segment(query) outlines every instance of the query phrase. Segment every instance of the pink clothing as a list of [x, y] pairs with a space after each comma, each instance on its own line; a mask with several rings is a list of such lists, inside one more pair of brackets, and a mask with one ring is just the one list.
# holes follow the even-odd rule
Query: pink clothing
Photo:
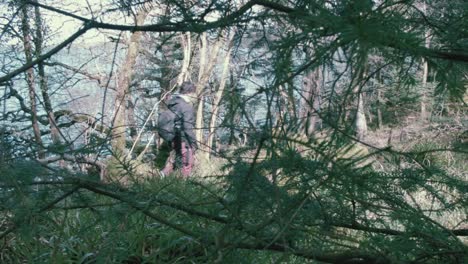
[[194, 157], [193, 148], [189, 147], [191, 146], [185, 142], [181, 142], [181, 150], [176, 150], [174, 142], [172, 145], [173, 149], [170, 154], [162, 171], [166, 176], [173, 172], [175, 168], [176, 169], [180, 169], [181, 173], [182, 173], [183, 177], [189, 177], [191, 173], [193, 167], [194, 161]]

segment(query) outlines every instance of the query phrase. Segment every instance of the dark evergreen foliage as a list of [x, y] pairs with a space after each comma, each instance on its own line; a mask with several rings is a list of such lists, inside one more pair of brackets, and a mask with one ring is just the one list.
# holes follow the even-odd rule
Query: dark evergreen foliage
[[[463, 263], [468, 262], [467, 235], [467, 176], [466, 115], [468, 7], [466, 1], [397, 0], [367, 1], [268, 1], [262, 0], [240, 1], [148, 1], [118, 0], [103, 8], [102, 14], [122, 14], [131, 18], [140, 9], [159, 8], [161, 12], [147, 25], [124, 25], [102, 22], [99, 17], [87, 18], [62, 10], [60, 6], [35, 1], [1, 2], [7, 9], [0, 40], [20, 37], [13, 26], [22, 5], [36, 7], [83, 22], [83, 29], [76, 35], [24, 65], [24, 55], [17, 54], [18, 67], [2, 66], [0, 105], [3, 109], [0, 128], [0, 263], [11, 263]], [[162, 160], [164, 149], [154, 150], [155, 158], [143, 157], [148, 145], [139, 146], [129, 155], [111, 150], [111, 121], [74, 113], [56, 112], [56, 124], [62, 131], [63, 143], [51, 142], [49, 120], [40, 105], [38, 120], [44, 146], [35, 143], [31, 126], [32, 112], [21, 92], [26, 87], [21, 74], [38, 64], [56, 59], [56, 53], [91, 29], [134, 32], [145, 31], [154, 40], [142, 54], [157, 65], [157, 69], [147, 66], [151, 73], [137, 72], [132, 85], [132, 95], [147, 94], [152, 80], [160, 97], [179, 71], [177, 58], [184, 56], [173, 35], [178, 32], [206, 33], [212, 38], [222, 36], [225, 27], [236, 31], [232, 59], [238, 64], [228, 87], [219, 145], [230, 144], [209, 161], [198, 160], [199, 172], [187, 180], [174, 175], [160, 179], [154, 165]], [[371, 130], [384, 126], [400, 131], [398, 147], [390, 144], [395, 137], [390, 133], [387, 145], [358, 139], [356, 121], [363, 102], [366, 116], [376, 117], [368, 123]], [[404, 135], [403, 122], [426, 125], [426, 121], [416, 122], [423, 100], [422, 94], [433, 101], [431, 113], [441, 110], [432, 120], [426, 134]], [[320, 88], [320, 109], [310, 109], [307, 117], [301, 110], [315, 106], [304, 94], [304, 78], [315, 70]], [[310, 133], [304, 127], [312, 112], [320, 119], [321, 127]], [[0, 60], [11, 61], [8, 42], [0, 44]], [[138, 109], [139, 117], [149, 116], [152, 106]], [[427, 61], [428, 79], [422, 82], [422, 66]], [[75, 68], [71, 78], [64, 73], [64, 84], [77, 73], [92, 75]], [[98, 80], [100, 88], [111, 89], [98, 76], [87, 76]], [[438, 127], [437, 118], [450, 118], [445, 127]], [[114, 174], [114, 181], [103, 181], [105, 173]], [[192, 71], [198, 70], [197, 62], [191, 62]], [[205, 173], [213, 165], [219, 165], [216, 170]], [[210, 80], [209, 85], [214, 87], [219, 80]], [[79, 123], [88, 129], [79, 131]], [[121, 183], [118, 177], [130, 179]], [[45, 158], [37, 154], [45, 150]]]

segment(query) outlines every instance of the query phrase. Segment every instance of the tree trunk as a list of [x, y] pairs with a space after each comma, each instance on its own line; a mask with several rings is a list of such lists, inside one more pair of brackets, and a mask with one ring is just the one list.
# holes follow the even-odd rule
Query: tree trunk
[[[35, 142], [39, 149], [38, 156], [39, 160], [45, 158], [45, 153], [43, 149], [43, 145], [39, 126], [38, 121], [36, 99], [34, 68], [29, 68], [26, 72], [26, 79], [28, 86], [29, 95], [30, 101], [31, 115], [31, 119], [33, 131]], [[32, 60], [32, 49], [30, 29], [29, 21], [29, 17], [27, 5], [23, 5], [21, 12], [21, 22], [23, 38], [24, 51], [26, 59], [26, 63], [30, 63]]]
[[381, 91], [380, 86], [377, 93], [377, 114], [378, 128], [381, 129], [383, 128], [383, 123], [381, 110], [382, 100]]
[[287, 114], [285, 115], [282, 114], [284, 117], [289, 116], [289, 120], [296, 120], [297, 117], [296, 112], [295, 102], [291, 87], [289, 83], [285, 83], [287, 84], [281, 85], [278, 88], [281, 96], [278, 98], [278, 102], [282, 105], [280, 105], [280, 109], [283, 109], [283, 103], [288, 112], [283, 114]]
[[196, 87], [197, 91], [197, 95], [199, 99], [197, 104], [197, 108], [195, 129], [195, 134], [197, 142], [201, 145], [203, 133], [202, 129], [203, 121], [203, 108], [204, 102], [203, 87], [199, 84], [205, 71], [206, 63], [207, 45], [207, 41], [206, 32], [203, 32], [200, 37], [199, 60], [199, 65], [198, 82]]
[[220, 79], [220, 83], [218, 91], [216, 93], [212, 110], [212, 114], [210, 119], [209, 132], [207, 142], [207, 158], [209, 159], [213, 145], [216, 128], [216, 122], [218, 115], [219, 110], [222, 97], [225, 89], [226, 81], [228, 77], [229, 71], [229, 67], [231, 54], [231, 50], [233, 45], [232, 38], [233, 34], [226, 37], [226, 43], [227, 49], [224, 62], [223, 63], [223, 68], [222, 73]]
[[355, 123], [356, 135], [358, 140], [363, 140], [367, 133], [368, 128], [366, 119], [365, 115], [364, 104], [364, 97], [361, 90], [363, 81], [367, 73], [367, 53], [360, 55], [362, 56], [361, 60], [357, 66], [356, 72], [356, 76], [354, 76], [353, 82], [354, 82], [353, 86], [353, 90], [357, 98], [357, 109], [355, 119]]
[[319, 120], [318, 112], [320, 108], [321, 82], [322, 77], [321, 72], [319, 68], [318, 68], [306, 74], [303, 79], [303, 93], [301, 96], [301, 110], [300, 117], [301, 121], [304, 125], [306, 135], [311, 135], [317, 129], [316, 125]]
[[[203, 33], [200, 38], [200, 61], [198, 78], [198, 82], [196, 86], [197, 94], [199, 99], [197, 107], [196, 122], [196, 129], [195, 133], [197, 142], [204, 142], [203, 137], [203, 111], [204, 101], [205, 101], [203, 92], [208, 82], [214, 67], [219, 51], [223, 39], [218, 39], [208, 54], [208, 41], [205, 33]], [[200, 144], [200, 149], [203, 150], [204, 146]]]
[[[56, 125], [54, 113], [52, 105], [48, 91], [47, 79], [45, 73], [44, 65], [41, 61], [38, 65], [38, 70], [39, 82], [43, 100], [44, 106], [46, 112], [50, 127], [52, 140], [54, 144], [59, 144], [61, 140], [60, 139], [60, 133], [58, 128]], [[39, 7], [35, 6], [36, 35], [35, 42], [35, 54], [38, 59], [42, 54], [43, 37], [42, 28], [42, 19]]]
[[[125, 104], [127, 103], [126, 96], [129, 91], [129, 89], [138, 53], [142, 32], [133, 32], [130, 39], [125, 60], [118, 76], [117, 91], [115, 103], [114, 119], [112, 125], [112, 148], [115, 155], [120, 155], [124, 154], [126, 147], [126, 124], [125, 120], [126, 114], [126, 108]], [[137, 14], [135, 23], [138, 25], [142, 25], [147, 17], [148, 11], [147, 9], [140, 9]]]
[[188, 80], [190, 76], [189, 71], [189, 67], [191, 59], [191, 35], [189, 31], [181, 36], [181, 41], [184, 53], [183, 62], [181, 70], [181, 72], [179, 75], [177, 83], [179, 87], [184, 81]]
[[130, 137], [131, 137], [133, 142], [135, 142], [137, 137], [138, 132], [137, 131], [137, 126], [135, 116], [135, 108], [136, 100], [134, 103], [133, 101], [131, 97], [132, 96], [128, 96], [127, 105], [127, 115], [128, 125], [130, 132]]
[[367, 128], [367, 123], [365, 115], [364, 104], [363, 94], [359, 92], [358, 91], [357, 97], [358, 95], [358, 104], [355, 123], [357, 138], [362, 141], [365, 137], [367, 133], [368, 127]]
[[[420, 108], [420, 118], [423, 122], [428, 120], [429, 116], [427, 110], [427, 98], [426, 91], [427, 87], [428, 69], [428, 63], [427, 61], [424, 57], [422, 60], [423, 67], [422, 82], [422, 90]], [[425, 47], [428, 48], [430, 47], [430, 34], [429, 30], [425, 30]], [[426, 3], [424, 0], [423, 7], [423, 12], [425, 15], [426, 11]]]
[[[109, 171], [105, 176], [104, 181], [114, 182], [118, 182], [126, 185], [129, 181], [130, 171], [120, 169], [127, 167], [122, 162], [128, 162], [127, 152], [126, 145], [126, 133], [127, 127], [126, 125], [127, 109], [126, 105], [128, 100], [127, 96], [130, 92], [130, 87], [138, 54], [142, 33], [141, 31], [132, 33], [129, 41], [125, 58], [117, 76], [116, 94], [114, 115], [112, 123], [112, 139], [111, 144], [113, 155], [112, 159], [109, 162]], [[135, 20], [135, 25], [143, 25], [149, 11], [147, 8], [141, 8], [136, 15]]]
[[197, 106], [196, 121], [196, 129], [195, 133], [196, 139], [199, 144], [199, 149], [203, 151], [204, 147], [202, 143], [203, 141], [203, 130], [204, 132], [203, 123], [203, 119], [204, 117], [203, 113], [203, 109], [205, 101], [205, 97], [203, 95], [199, 97], [199, 98]]

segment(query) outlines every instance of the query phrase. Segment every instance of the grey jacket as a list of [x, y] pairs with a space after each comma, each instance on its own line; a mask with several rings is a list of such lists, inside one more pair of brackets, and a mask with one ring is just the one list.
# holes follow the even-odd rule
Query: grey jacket
[[195, 113], [194, 108], [192, 104], [189, 99], [185, 96], [180, 94], [173, 94], [167, 103], [168, 108], [174, 112], [180, 119], [175, 122], [180, 124], [182, 133], [181, 134], [183, 141], [189, 143], [192, 148], [197, 148], [197, 144], [195, 135], [194, 131], [195, 117]]

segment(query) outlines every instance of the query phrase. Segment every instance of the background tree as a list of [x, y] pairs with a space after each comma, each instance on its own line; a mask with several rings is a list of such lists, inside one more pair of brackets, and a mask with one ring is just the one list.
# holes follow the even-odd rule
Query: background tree
[[[64, 3], [27, 1], [22, 5], [12, 4], [4, 15], [0, 49], [1, 59], [14, 65], [1, 67], [0, 88], [3, 92], [0, 137], [0, 237], [2, 262], [67, 262], [250, 263], [295, 262], [354, 263], [464, 263], [467, 258], [466, 235], [466, 103], [458, 101], [456, 114], [444, 107], [439, 119], [431, 118], [429, 125], [411, 120], [421, 114], [422, 69], [427, 61], [428, 79], [436, 89], [426, 94], [435, 107], [427, 107], [428, 112], [465, 97], [467, 76], [466, 5], [465, 1], [454, 1], [449, 4], [426, 0], [426, 9], [417, 1], [264, 1], [169, 1], [132, 1], [88, 2], [82, 14]], [[153, 114], [164, 106], [164, 96], [181, 80], [197, 81], [199, 143], [210, 145], [216, 132], [224, 145], [236, 130], [246, 135], [248, 144], [226, 146], [222, 155], [212, 151], [209, 163], [200, 159], [193, 177], [184, 181], [175, 177], [157, 178], [154, 159], [161, 158], [162, 150], [149, 151], [156, 128], [151, 128]], [[25, 33], [33, 34], [41, 23], [57, 34], [31, 48], [29, 58], [25, 54]], [[27, 98], [32, 86], [40, 87], [40, 78], [28, 83], [28, 72], [40, 77], [40, 65], [44, 66], [51, 106], [46, 106], [44, 96]], [[63, 36], [53, 22], [53, 15], [74, 21], [76, 30]], [[23, 10], [29, 15], [39, 7], [41, 20], [28, 19], [29, 30], [16, 30], [13, 25], [23, 25]], [[57, 149], [50, 134], [54, 121], [66, 148]], [[31, 127], [33, 99], [42, 99], [36, 110], [40, 135]], [[37, 136], [43, 141], [44, 157], [37, 157]], [[321, 127], [311, 127], [314, 115], [322, 122]], [[401, 130], [396, 137], [388, 129]], [[235, 32], [232, 41], [225, 32]], [[366, 120], [367, 132], [359, 123]], [[430, 31], [431, 45], [425, 45]], [[140, 14], [147, 18], [135, 23]]]

